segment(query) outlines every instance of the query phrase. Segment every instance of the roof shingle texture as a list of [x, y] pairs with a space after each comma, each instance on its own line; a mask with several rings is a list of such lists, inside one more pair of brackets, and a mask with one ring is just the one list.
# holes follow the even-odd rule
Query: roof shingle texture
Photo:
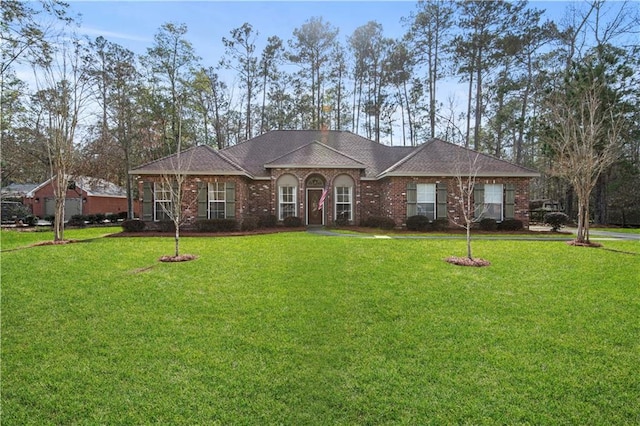
[[[468, 172], [470, 161], [477, 157], [476, 164], [479, 168], [478, 176], [537, 176], [536, 172], [490, 156], [478, 153], [450, 143], [435, 139], [417, 147], [387, 146], [346, 131], [284, 130], [269, 132], [233, 146], [217, 151], [207, 146], [198, 146], [185, 151], [181, 154], [182, 170], [194, 174], [246, 174], [254, 178], [265, 178], [271, 175], [270, 169], [276, 167], [323, 168], [347, 168], [364, 169], [364, 178], [378, 178], [389, 175], [424, 176], [447, 176]], [[137, 167], [131, 173], [143, 174], [166, 173], [176, 170], [177, 161], [175, 155]]]

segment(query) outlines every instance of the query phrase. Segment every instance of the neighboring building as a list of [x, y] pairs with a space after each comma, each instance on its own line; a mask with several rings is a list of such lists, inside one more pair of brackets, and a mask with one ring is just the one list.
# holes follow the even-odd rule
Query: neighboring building
[[13, 183], [1, 189], [1, 196], [2, 200], [21, 201], [26, 195], [26, 194], [34, 189], [39, 185], [31, 183], [23, 184]]
[[[125, 189], [113, 183], [100, 179], [82, 176], [70, 178], [65, 201], [65, 220], [69, 220], [73, 215], [108, 214], [114, 213], [127, 212], [127, 199]], [[28, 192], [23, 199], [23, 203], [30, 208], [34, 215], [42, 218], [55, 215], [55, 202], [53, 186], [53, 179], [49, 179]]]
[[[400, 147], [383, 145], [346, 131], [302, 131], [288, 130], [270, 132], [222, 150], [215, 150], [207, 146], [198, 146], [185, 151], [180, 155], [181, 172], [189, 175], [184, 188], [183, 210], [188, 222], [206, 218], [234, 218], [239, 220], [247, 216], [275, 215], [280, 221], [289, 216], [299, 216], [306, 225], [332, 224], [338, 216], [355, 225], [370, 216], [392, 217], [398, 227], [404, 225], [408, 216], [419, 214], [426, 215], [431, 219], [460, 217], [460, 212], [455, 199], [458, 174], [468, 175], [471, 161], [478, 155], [475, 202], [485, 206], [485, 216], [501, 221], [509, 218], [520, 219], [528, 227], [529, 179], [540, 175], [535, 171], [440, 140], [434, 139], [416, 147]], [[133, 168], [129, 173], [138, 176], [140, 199], [144, 221], [157, 221], [167, 219], [163, 207], [170, 203], [170, 189], [163, 178], [175, 173], [176, 155]], [[323, 209], [317, 205], [327, 189]]]

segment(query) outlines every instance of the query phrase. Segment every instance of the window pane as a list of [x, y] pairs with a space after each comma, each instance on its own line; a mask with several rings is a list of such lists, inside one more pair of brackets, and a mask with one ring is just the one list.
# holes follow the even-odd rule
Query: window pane
[[502, 198], [503, 192], [501, 184], [486, 184], [485, 187], [484, 199], [485, 203], [489, 203], [502, 204]]
[[292, 186], [279, 186], [279, 219], [282, 220], [287, 217], [296, 216], [296, 187]]
[[218, 182], [208, 183], [208, 192], [209, 210], [208, 214], [210, 219], [222, 219], [226, 218], [226, 207], [225, 209], [226, 201], [226, 184]]
[[431, 219], [435, 219], [435, 204], [433, 203], [419, 203], [416, 205], [417, 209], [417, 215], [420, 215], [425, 216]]
[[225, 183], [219, 183], [209, 183], [209, 201], [225, 201], [226, 192], [225, 189]]
[[417, 202], [416, 207], [416, 214], [428, 217], [430, 219], [435, 219], [436, 186], [435, 184], [417, 184], [416, 187]]
[[352, 187], [340, 186], [342, 187], [336, 187], [336, 199], [335, 203], [336, 219], [341, 219], [352, 220], [351, 204], [352, 200], [351, 199]]
[[503, 184], [486, 184], [484, 188], [484, 197], [485, 207], [484, 205], [485, 212], [483, 215], [483, 217], [494, 219], [500, 222], [503, 218], [502, 214], [503, 210]]
[[210, 218], [215, 219], [224, 219], [225, 217], [225, 211], [226, 211], [224, 202], [213, 202], [211, 203], [210, 204]]
[[492, 204], [486, 204], [485, 206], [486, 210], [484, 214], [483, 213], [483, 217], [494, 219], [498, 221], [502, 221], [502, 205], [500, 204], [490, 203]]
[[417, 203], [435, 203], [435, 184], [417, 184]]

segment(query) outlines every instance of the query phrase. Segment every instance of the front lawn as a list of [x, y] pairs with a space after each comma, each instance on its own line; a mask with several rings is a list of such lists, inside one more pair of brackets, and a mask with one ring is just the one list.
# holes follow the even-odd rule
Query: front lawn
[[[555, 241], [474, 241], [474, 254], [493, 262], [489, 268], [463, 268], [443, 262], [444, 257], [465, 254], [464, 240], [370, 239], [319, 236], [300, 232], [243, 237], [182, 238], [182, 251], [200, 256], [196, 261], [168, 264], [156, 260], [173, 251], [172, 238], [104, 238], [88, 233], [86, 242], [57, 246], [41, 246], [2, 252], [2, 424], [446, 424], [640, 424], [640, 251], [638, 242], [606, 242], [604, 249], [574, 247]], [[29, 246], [33, 238], [2, 234], [4, 248]]]

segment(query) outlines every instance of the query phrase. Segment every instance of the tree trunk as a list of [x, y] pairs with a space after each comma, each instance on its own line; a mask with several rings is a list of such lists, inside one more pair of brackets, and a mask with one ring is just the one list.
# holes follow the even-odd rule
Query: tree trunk
[[179, 221], [176, 221], [175, 226], [175, 257], [178, 257], [179, 255], [179, 250], [180, 232], [180, 228]]
[[473, 223], [469, 222], [466, 225], [466, 233], [467, 253], [467, 257], [471, 260], [473, 260], [472, 254], [471, 241], [471, 228], [472, 224]]

